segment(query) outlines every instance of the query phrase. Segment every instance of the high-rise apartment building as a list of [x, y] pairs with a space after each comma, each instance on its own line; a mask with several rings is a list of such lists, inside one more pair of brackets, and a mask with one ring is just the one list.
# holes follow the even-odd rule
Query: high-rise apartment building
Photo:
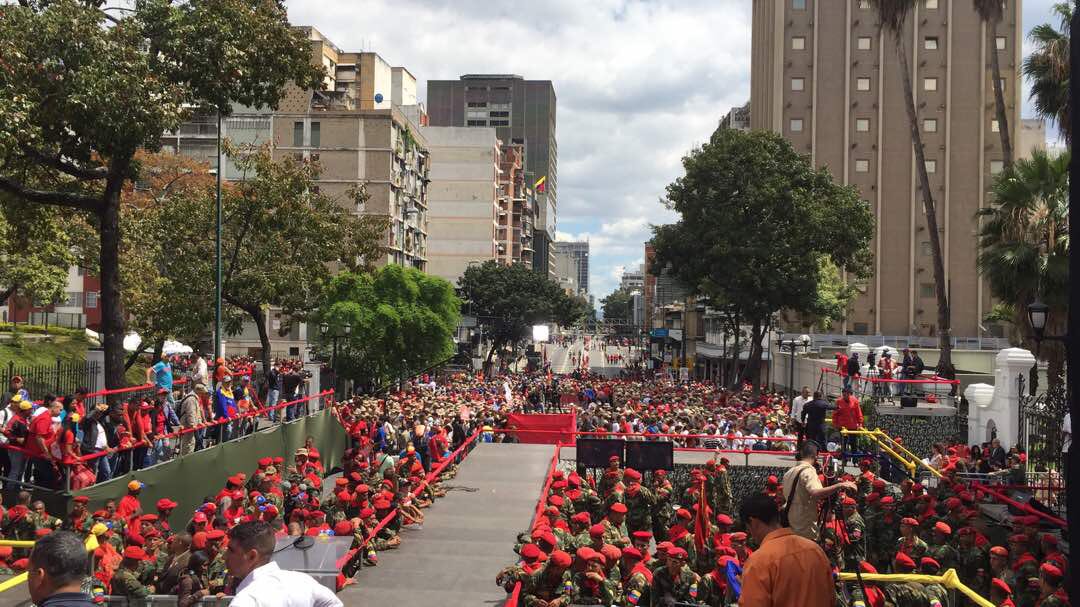
[[749, 131], [751, 127], [750, 124], [750, 102], [738, 107], [733, 107], [721, 120], [719, 124], [719, 128], [726, 129], [733, 129], [743, 131]]
[[[931, 249], [914, 167], [914, 158], [898, 59], [891, 34], [880, 31], [869, 0], [753, 0], [753, 16], [750, 126], [780, 133], [816, 165], [828, 168], [837, 182], [856, 186], [878, 220], [873, 242], [875, 269], [873, 278], [863, 286], [843, 329], [854, 334], [935, 335], [937, 319]], [[959, 337], [984, 335], [979, 322], [992, 307], [989, 289], [976, 270], [976, 210], [988, 204], [992, 177], [1003, 167], [990, 64], [992, 52], [998, 54], [1004, 88], [1008, 127], [1014, 147], [1018, 145], [1021, 99], [1019, 71], [1022, 39], [1020, 0], [1004, 0], [1005, 14], [993, 39], [968, 0], [921, 0], [908, 20], [903, 34], [932, 193], [936, 203], [952, 312], [952, 333]]]
[[644, 287], [644, 266], [640, 265], [635, 269], [624, 269], [620, 279], [620, 284], [619, 289], [627, 291], [641, 291]]
[[568, 242], [564, 241], [554, 243], [555, 257], [566, 257], [574, 270], [578, 288], [580, 294], [585, 295], [589, 294], [589, 241]]
[[436, 126], [454, 126], [495, 127], [498, 137], [505, 145], [524, 145], [524, 184], [535, 187], [538, 220], [533, 240], [534, 268], [554, 274], [554, 252], [551, 247], [556, 229], [557, 189], [556, 96], [550, 80], [525, 80], [520, 75], [464, 75], [458, 80], [429, 80], [427, 95], [430, 124]]
[[428, 193], [429, 216], [428, 239], [428, 272], [456, 284], [470, 263], [497, 259], [499, 254], [497, 237], [499, 213], [500, 147], [493, 128], [420, 127], [431, 154], [431, 180]]

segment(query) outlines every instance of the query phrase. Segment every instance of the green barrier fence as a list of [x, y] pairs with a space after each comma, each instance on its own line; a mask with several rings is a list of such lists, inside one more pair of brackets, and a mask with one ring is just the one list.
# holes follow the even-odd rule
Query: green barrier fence
[[175, 529], [186, 524], [191, 512], [201, 505], [205, 497], [212, 497], [223, 488], [228, 477], [240, 472], [250, 475], [255, 471], [259, 458], [280, 456], [285, 458], [287, 467], [292, 464], [294, 451], [304, 446], [307, 436], [313, 436], [324, 467], [328, 471], [341, 463], [343, 452], [349, 442], [348, 435], [328, 409], [283, 425], [279, 425], [233, 441], [180, 457], [150, 468], [130, 473], [73, 493], [72, 497], [83, 494], [90, 498], [90, 511], [98, 509], [109, 499], [118, 499], [127, 493], [127, 485], [133, 478], [146, 484], [139, 497], [145, 513], [153, 513], [157, 500], [167, 497], [178, 503], [175, 520], [170, 521]]

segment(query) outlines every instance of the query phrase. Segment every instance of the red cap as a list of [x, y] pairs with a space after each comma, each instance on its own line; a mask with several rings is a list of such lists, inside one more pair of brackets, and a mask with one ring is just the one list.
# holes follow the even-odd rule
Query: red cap
[[877, 569], [873, 565], [867, 561], [860, 561], [860, 567], [863, 573], [876, 574], [878, 573]]
[[610, 508], [611, 512], [624, 514], [628, 512], [626, 505], [620, 502], [614, 502]]
[[566, 568], [570, 567], [572, 560], [571, 556], [567, 553], [561, 550], [555, 550], [551, 553], [549, 561], [551, 565], [562, 568]]
[[940, 564], [934, 559], [931, 557], [925, 556], [920, 559], [920, 566], [924, 568], [929, 567], [935, 569], [940, 569]]
[[139, 560], [149, 560], [149, 558], [145, 551], [140, 546], [129, 546], [124, 549], [122, 554], [123, 558]]
[[919, 523], [915, 518], [909, 517], [905, 517], [901, 519], [900, 524], [905, 525], [917, 527]]
[[907, 568], [909, 570], [914, 569], [916, 565], [914, 561], [906, 554], [902, 552], [898, 552], [894, 559], [894, 565], [897, 567]]
[[643, 541], [647, 541], [652, 539], [653, 535], [651, 532], [642, 530], [631, 532], [632, 539]]
[[591, 522], [589, 513], [585, 511], [574, 514], [571, 518], [571, 522], [575, 522], [584, 524], [589, 525]]
[[351, 522], [347, 520], [342, 520], [335, 524], [334, 529], [334, 534], [337, 536], [346, 536], [351, 535], [353, 531], [353, 527]]
[[591, 526], [589, 530], [589, 536], [595, 538], [602, 537], [604, 533], [605, 529], [603, 525], [598, 523]]
[[1001, 579], [997, 578], [993, 578], [991, 583], [993, 587], [997, 589], [1007, 596], [1011, 596], [1012, 591], [1008, 584]]
[[951, 535], [952, 531], [950, 526], [946, 522], [940, 521], [934, 524], [934, 528], [935, 532], [939, 532], [945, 535]]
[[624, 472], [624, 478], [634, 481], [641, 481], [642, 477], [641, 473], [631, 468], [627, 468]]
[[720, 513], [717, 517], [717, 524], [730, 526], [734, 524], [734, 522], [728, 514]]
[[208, 541], [214, 541], [224, 539], [225, 535], [226, 535], [224, 531], [219, 529], [214, 529], [206, 532], [206, 537]]
[[680, 559], [684, 560], [688, 558], [687, 551], [680, 547], [676, 546], [668, 550], [667, 555], [672, 558]]
[[1002, 546], [993, 546], [989, 551], [990, 555], [1004, 557], [1008, 557], [1009, 553], [1008, 549]]
[[178, 505], [178, 503], [168, 498], [162, 498], [157, 501], [156, 506], [157, 510], [170, 510], [176, 508]]
[[1058, 546], [1058, 539], [1056, 536], [1049, 534], [1043, 534], [1041, 538], [1042, 543], [1047, 544], [1051, 546]]
[[1060, 581], [1063, 576], [1062, 570], [1056, 566], [1050, 563], [1043, 563], [1040, 568], [1040, 573], [1046, 577], [1049, 581], [1056, 582]]
[[523, 558], [530, 561], [534, 561], [540, 558], [544, 553], [536, 544], [530, 543], [524, 545], [521, 549], [520, 553]]
[[623, 559], [628, 559], [641, 560], [644, 558], [641, 552], [637, 548], [633, 546], [629, 546], [621, 551]]
[[679, 508], [676, 512], [677, 517], [681, 519], [687, 520], [691, 520], [692, 516], [688, 510], [684, 508]]

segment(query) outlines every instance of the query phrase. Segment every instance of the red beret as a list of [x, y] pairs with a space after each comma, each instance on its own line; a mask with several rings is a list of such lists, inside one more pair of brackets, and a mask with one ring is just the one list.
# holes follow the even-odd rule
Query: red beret
[[880, 503], [883, 505], [889, 505], [894, 504], [895, 501], [893, 497], [889, 495], [885, 496], [880, 499]]
[[560, 480], [553, 483], [552, 483], [551, 487], [554, 489], [565, 489], [567, 486], [567, 482], [564, 480]]
[[626, 505], [620, 502], [614, 502], [610, 508], [611, 512], [618, 513], [622, 513], [624, 514], [628, 512]]
[[631, 537], [636, 540], [647, 541], [652, 539], [653, 535], [651, 532], [643, 530], [631, 532]]
[[349, 481], [349, 480], [343, 477], [340, 477], [335, 480], [335, 485], [338, 486], [344, 486], [348, 485]]
[[640, 550], [633, 546], [629, 546], [621, 551], [623, 558], [628, 558], [633, 559], [640, 560], [644, 558]]
[[193, 516], [193, 521], [199, 523], [206, 522], [207, 518], [205, 514], [201, 512], [196, 512]]
[[860, 567], [863, 573], [876, 574], [878, 573], [877, 569], [873, 565], [867, 561], [860, 561]]
[[721, 525], [725, 525], [729, 526], [735, 524], [731, 517], [724, 513], [720, 513], [717, 517], [717, 522]]
[[553, 532], [549, 531], [544, 531], [539, 539], [547, 544], [551, 545], [553, 547], [557, 546], [558, 542]]
[[685, 560], [689, 557], [686, 550], [680, 547], [675, 546], [668, 550], [667, 555], [672, 558], [681, 559]]
[[898, 552], [894, 559], [894, 565], [897, 567], [903, 567], [909, 569], [913, 569], [916, 565], [914, 561], [906, 554], [902, 552]]
[[583, 511], [575, 514], [570, 518], [571, 522], [575, 522], [585, 524], [587, 525], [591, 523], [590, 516], [588, 512]]
[[1050, 563], [1043, 563], [1040, 568], [1040, 572], [1052, 581], [1057, 582], [1063, 577], [1063, 573], [1061, 569]]
[[778, 477], [774, 475], [770, 475], [767, 479], [767, 484], [771, 485], [775, 485], [779, 483]]
[[1011, 595], [1012, 591], [1008, 584], [999, 578], [992, 578], [992, 586], [1000, 591], [1007, 596]]
[[621, 559], [622, 553], [620, 549], [610, 544], [604, 544], [601, 549], [601, 554], [606, 561], [606, 565], [612, 565]]
[[572, 559], [569, 554], [561, 550], [554, 550], [550, 556], [550, 563], [556, 567], [567, 568], [571, 565]]
[[850, 497], [847, 496], [843, 498], [842, 503], [843, 506], [856, 506], [857, 504], [856, 500]]
[[931, 557], [924, 556], [920, 560], [920, 567], [930, 567], [934, 569], [940, 569], [940, 564], [936, 560]]
[[208, 541], [213, 541], [217, 540], [224, 539], [225, 535], [225, 531], [218, 529], [214, 529], [206, 532], [206, 537]]
[[641, 481], [642, 477], [641, 473], [631, 468], [627, 468], [624, 472], [624, 478], [634, 481]]
[[742, 542], [746, 541], [747, 537], [746, 532], [735, 532], [730, 535], [730, 539], [733, 541]]
[[969, 535], [973, 535], [975, 532], [974, 528], [969, 526], [959, 529], [958, 533], [960, 536]]
[[141, 546], [145, 545], [145, 541], [144, 537], [140, 534], [136, 533], [129, 533], [127, 536], [125, 541], [128, 545]]
[[884, 489], [886, 485], [883, 479], [878, 478], [872, 481], [872, 487], [875, 489]]
[[550, 495], [547, 501], [551, 506], [555, 506], [556, 508], [564, 506], [564, 500], [561, 496], [557, 495]]
[[990, 555], [1004, 557], [1008, 557], [1009, 553], [1008, 549], [1002, 546], [993, 546], [989, 551]]
[[80, 495], [73, 498], [73, 502], [78, 503], [84, 504], [88, 503], [89, 499], [89, 497], [85, 495]]
[[945, 535], [951, 535], [952, 531], [950, 526], [946, 523], [942, 521], [938, 521], [934, 526], [934, 530], [941, 533]]
[[264, 457], [259, 459], [257, 463], [259, 467], [266, 467], [272, 465], [273, 461], [271, 457]]
[[139, 560], [147, 560], [149, 558], [144, 550], [138, 546], [129, 546], [124, 549], [122, 554], [123, 558]]
[[334, 528], [334, 532], [335, 536], [344, 536], [351, 535], [353, 531], [353, 527], [351, 522], [347, 520], [342, 520], [335, 524]]
[[598, 523], [591, 526], [589, 530], [589, 534], [592, 538], [602, 537], [605, 531], [604, 525]]
[[657, 544], [657, 552], [666, 554], [670, 549], [674, 547], [673, 543], [669, 541], [664, 541]]
[[616, 455], [613, 455], [609, 457], [609, 463], [611, 463], [618, 462], [620, 458]]
[[914, 526], [918, 526], [918, 522], [915, 518], [909, 517], [905, 517], [901, 519], [900, 524], [905, 525]]
[[866, 498], [866, 502], [869, 504], [877, 502], [880, 500], [880, 494], [874, 492], [870, 492]]
[[384, 497], [380, 497], [374, 501], [373, 505], [375, 509], [379, 510], [388, 509], [391, 507], [391, 502]]
[[174, 501], [168, 498], [163, 498], [158, 500], [155, 507], [159, 510], [170, 510], [175, 508], [179, 505]]
[[375, 515], [375, 510], [369, 507], [362, 509], [359, 513], [359, 517], [363, 519], [371, 517]]
[[1008, 541], [1011, 543], [1026, 544], [1028, 540], [1027, 536], [1023, 534], [1013, 534], [1008, 537]]
[[955, 497], [952, 497], [946, 500], [945, 499], [945, 504], [948, 510], [954, 510], [960, 508], [962, 504], [961, 500]]
[[545, 554], [536, 544], [530, 543], [524, 545], [521, 550], [520, 553], [523, 558], [530, 561], [534, 561], [541, 558]]
[[687, 520], [691, 520], [692, 516], [688, 510], [684, 508], [679, 508], [676, 513], [677, 517], [681, 519]]
[[280, 464], [284, 463], [284, 458], [280, 456], [278, 456], [273, 458], [273, 463], [276, 464]]
[[1041, 538], [1042, 542], [1052, 546], [1058, 546], [1058, 539], [1056, 536], [1049, 534], [1043, 534]]

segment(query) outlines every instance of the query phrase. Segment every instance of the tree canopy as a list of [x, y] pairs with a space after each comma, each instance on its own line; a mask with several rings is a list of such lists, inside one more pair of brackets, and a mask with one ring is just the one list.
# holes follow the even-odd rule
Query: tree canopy
[[628, 320], [633, 318], [633, 292], [621, 288], [614, 291], [602, 299], [601, 303], [603, 314], [605, 320]]
[[453, 336], [460, 319], [460, 301], [449, 281], [412, 269], [390, 264], [372, 273], [344, 271], [330, 280], [321, 293], [321, 303], [314, 318], [327, 325], [327, 332], [319, 337], [320, 348], [325, 353], [332, 352], [335, 338], [339, 340], [336, 363], [339, 373], [365, 387], [376, 387], [402, 376], [418, 373], [451, 357], [455, 350]]
[[705, 298], [715, 307], [733, 312], [739, 323], [753, 324], [751, 361], [759, 358], [761, 337], [774, 314], [782, 310], [827, 317], [838, 317], [838, 296], [830, 280], [831, 267], [846, 272], [853, 279], [867, 278], [871, 268], [870, 241], [874, 231], [874, 216], [853, 187], [836, 185], [826, 169], [815, 169], [779, 135], [763, 131], [745, 132], [720, 128], [705, 145], [690, 152], [682, 161], [686, 173], [667, 187], [666, 206], [680, 215], [677, 223], [653, 227], [653, 242], [656, 252], [654, 271], [666, 268], [695, 295]]
[[139, 177], [138, 150], [158, 150], [162, 134], [176, 129], [195, 107], [229, 113], [233, 102], [255, 107], [276, 106], [286, 83], [293, 82], [304, 88], [321, 88], [324, 69], [310, 62], [310, 45], [304, 32], [290, 25], [282, 0], [143, 0], [128, 7], [109, 7], [98, 1], [60, 0], [28, 0], [0, 5], [0, 134], [0, 190], [28, 203], [66, 207], [87, 212], [98, 229], [106, 388], [122, 386], [125, 318], [121, 303], [120, 254], [120, 199], [123, 185]]

